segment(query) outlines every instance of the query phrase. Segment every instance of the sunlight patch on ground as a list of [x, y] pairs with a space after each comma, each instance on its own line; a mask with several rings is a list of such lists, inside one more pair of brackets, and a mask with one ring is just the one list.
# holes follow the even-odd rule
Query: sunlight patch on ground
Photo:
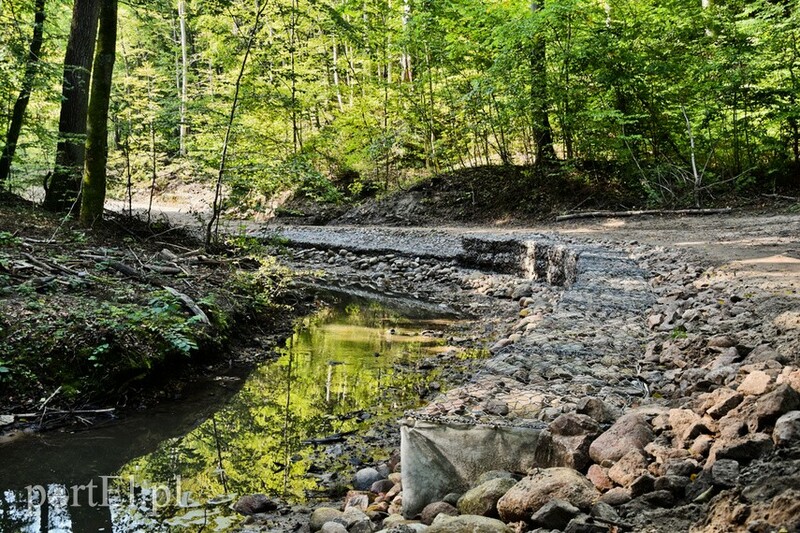
[[616, 228], [623, 227], [627, 224], [624, 220], [612, 218], [601, 224], [603, 227], [608, 228]]

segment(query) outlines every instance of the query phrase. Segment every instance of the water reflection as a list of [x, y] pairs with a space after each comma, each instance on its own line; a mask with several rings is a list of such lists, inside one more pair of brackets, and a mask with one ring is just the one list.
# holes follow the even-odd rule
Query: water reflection
[[[123, 480], [133, 477], [136, 486], [151, 489], [159, 485], [170, 486], [171, 508], [161, 515], [173, 515], [172, 526], [210, 524], [208, 511], [177, 509], [174, 497], [179, 487], [186, 504], [207, 502], [223, 495], [260, 492], [302, 502], [320, 488], [320, 480], [330, 471], [369, 461], [379, 443], [362, 434], [375, 424], [395, 417], [403, 410], [419, 404], [419, 392], [426, 382], [435, 378], [435, 372], [418, 373], [413, 362], [422, 355], [434, 352], [441, 343], [428, 332], [444, 326], [434, 321], [412, 321], [398, 316], [386, 308], [373, 303], [328, 307], [302, 321], [277, 360], [256, 370], [227, 405], [187, 435], [164, 442], [152, 453], [130, 462], [119, 473]], [[341, 442], [360, 438], [358, 449]], [[216, 507], [212, 514], [225, 513]]]

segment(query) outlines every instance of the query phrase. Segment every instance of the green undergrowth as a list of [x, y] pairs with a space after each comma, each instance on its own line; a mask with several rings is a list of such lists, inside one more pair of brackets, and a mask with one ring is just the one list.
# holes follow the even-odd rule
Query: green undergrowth
[[[54, 241], [44, 241], [59, 221], [38, 212], [0, 206], [0, 403], [3, 411], [28, 412], [41, 406], [41, 401], [58, 391], [52, 405], [118, 404], [130, 392], [160, 385], [192, 368], [203, 368], [221, 359], [233, 342], [256, 331], [268, 333], [292, 312], [286, 301], [292, 273], [279, 265], [257, 243], [231, 238], [212, 253], [202, 252], [202, 262], [180, 264], [182, 272], [163, 276], [140, 267], [158, 261], [163, 249], [180, 250], [192, 241], [180, 238], [180, 245], [156, 244], [108, 224], [103, 230], [87, 231], [85, 239], [73, 240], [71, 228], [61, 229]], [[120, 262], [142, 273], [141, 277], [125, 276], [111, 265]], [[44, 266], [61, 265], [66, 271], [48, 272]], [[9, 231], [9, 219], [22, 221], [14, 231]], [[145, 228], [133, 225], [134, 233]]]

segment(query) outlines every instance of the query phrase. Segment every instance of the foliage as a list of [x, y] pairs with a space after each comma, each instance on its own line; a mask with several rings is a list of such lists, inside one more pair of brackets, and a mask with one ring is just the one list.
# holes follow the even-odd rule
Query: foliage
[[[259, 206], [285, 189], [321, 202], [336, 202], [408, 184], [423, 174], [479, 165], [532, 163], [538, 140], [533, 136], [534, 107], [548, 111], [557, 156], [567, 161], [616, 162], [626, 182], [649, 192], [652, 203], [684, 204], [736, 185], [769, 189], [795, 184], [800, 161], [800, 108], [798, 102], [800, 11], [768, 0], [701, 3], [670, 0], [549, 0], [532, 12], [529, 2], [379, 0], [300, 3], [278, 0], [267, 6], [241, 85], [240, 104], [234, 121], [225, 180], [232, 195], [230, 205]], [[176, 31], [177, 3], [160, 1], [121, 5], [119, 46], [112, 104], [112, 176], [118, 184], [129, 169], [135, 182], [146, 183], [157, 173], [160, 187], [171, 180], [198, 180], [212, 187], [241, 58], [255, 20], [254, 4], [241, 0], [220, 3], [187, 0], [187, 50], [186, 156], [179, 155], [181, 47]], [[48, 12], [44, 68], [33, 96], [16, 164], [29, 170], [51, 159], [59, 96], [56, 87], [69, 17], [69, 6], [57, 4]], [[0, 96], [8, 109], [22, 81], [32, 1], [15, 0], [5, 16], [17, 30], [0, 35]], [[536, 39], [546, 42], [545, 101], [533, 94], [541, 81], [531, 73], [531, 51]]]

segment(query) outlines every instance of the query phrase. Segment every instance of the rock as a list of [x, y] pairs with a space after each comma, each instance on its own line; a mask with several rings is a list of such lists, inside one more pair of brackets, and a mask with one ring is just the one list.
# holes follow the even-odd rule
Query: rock
[[759, 457], [772, 450], [773, 444], [771, 437], [762, 433], [751, 434], [736, 438], [717, 441], [712, 447], [710, 452], [708, 461], [712, 463], [716, 460], [723, 459], [732, 459], [741, 463], [747, 463]]
[[457, 503], [460, 498], [463, 495], [459, 493], [447, 493], [441, 500], [455, 507], [457, 507]]
[[609, 478], [618, 484], [627, 487], [638, 477], [647, 472], [647, 462], [645, 456], [637, 450], [632, 450], [626, 454], [609, 469], [608, 474]]
[[785, 383], [790, 385], [794, 390], [800, 393], [800, 369], [786, 366], [782, 371], [780, 375], [776, 378], [776, 383], [780, 385]]
[[714, 441], [713, 437], [709, 435], [699, 435], [692, 444], [689, 449], [690, 453], [696, 457], [703, 457], [707, 455]]
[[348, 533], [347, 528], [343, 525], [337, 522], [327, 522], [319, 529], [320, 533]]
[[348, 529], [357, 523], [366, 521], [369, 522], [370, 520], [369, 516], [365, 512], [354, 507], [350, 507], [345, 510], [343, 514], [343, 518], [346, 522]]
[[370, 520], [364, 522], [358, 522], [349, 527], [347, 530], [350, 533], [374, 533], [377, 528], [374, 523]]
[[416, 523], [421, 524], [421, 522], [412, 520], [406, 520], [402, 515], [397, 514], [391, 515], [383, 520], [383, 528], [392, 528], [398, 526], [407, 526]]
[[611, 489], [614, 485], [612, 480], [608, 477], [607, 470], [599, 465], [593, 463], [589, 468], [586, 476], [598, 490], [603, 491]]
[[474, 484], [473, 488], [483, 484], [491, 480], [499, 478], [505, 478], [514, 479], [514, 474], [506, 471], [500, 470], [493, 470], [482, 473], [478, 478]]
[[505, 338], [501, 339], [495, 343], [489, 348], [489, 352], [494, 355], [500, 352], [504, 348], [513, 342], [510, 338]]
[[736, 342], [728, 336], [722, 335], [717, 335], [709, 339], [707, 345], [710, 348], [730, 348], [736, 346]]
[[632, 498], [635, 498], [644, 494], [646, 494], [655, 490], [655, 478], [648, 473], [646, 473], [633, 480], [628, 487]]
[[549, 430], [553, 435], [572, 436], [592, 435], [596, 436], [600, 434], [600, 428], [598, 423], [595, 419], [588, 415], [577, 414], [573, 413], [564, 413], [557, 417], [554, 421], [549, 424]]
[[661, 491], [656, 491], [643, 495], [629, 503], [628, 505], [634, 505], [635, 503], [639, 503], [644, 507], [648, 508], [657, 507], [664, 508], [673, 506], [675, 501], [673, 494], [668, 491], [665, 490]]
[[737, 461], [730, 459], [717, 459], [713, 464], [711, 469], [712, 481], [714, 485], [727, 488], [735, 486], [739, 475], [739, 464]]
[[654, 490], [667, 490], [673, 493], [673, 494], [682, 496], [684, 494], [686, 486], [691, 482], [691, 478], [682, 476], [667, 475], [656, 478], [653, 487]]
[[498, 520], [486, 517], [473, 515], [464, 515], [453, 517], [440, 514], [431, 526], [427, 529], [427, 533], [512, 533], [512, 530], [502, 522]]
[[675, 459], [667, 461], [664, 466], [665, 475], [670, 475], [690, 477], [700, 470], [700, 465], [696, 460], [688, 458], [690, 459]]
[[669, 422], [675, 437], [675, 445], [679, 448], [683, 448], [690, 441], [699, 435], [705, 433], [709, 433], [709, 431], [699, 415], [692, 411], [687, 409], [671, 409], [669, 412]]
[[589, 416], [600, 423], [607, 423], [614, 420], [614, 412], [606, 403], [599, 399], [590, 397], [588, 398], [583, 398], [578, 402], [576, 411], [580, 414], [584, 414]]
[[786, 447], [798, 442], [800, 442], [800, 411], [790, 411], [781, 416], [776, 422], [772, 435], [773, 441], [776, 447]]
[[240, 514], [248, 516], [255, 514], [271, 512], [277, 509], [279, 505], [276, 501], [269, 499], [265, 494], [254, 494], [241, 497], [233, 506], [233, 510]]
[[531, 519], [532, 525], [548, 529], [564, 529], [571, 520], [580, 513], [579, 509], [568, 502], [559, 499], [555, 499], [550, 501], [543, 506], [532, 515]]
[[483, 409], [487, 414], [500, 416], [504, 416], [509, 413], [509, 409], [508, 405], [504, 402], [496, 399], [488, 399], [483, 405]]
[[358, 491], [349, 491], [345, 498], [344, 507], [346, 511], [349, 508], [355, 508], [362, 511], [365, 511], [371, 503], [370, 498], [370, 493]]
[[767, 391], [773, 379], [766, 373], [762, 371], [754, 371], [749, 374], [746, 377], [737, 388], [737, 391], [746, 395], [762, 395]]
[[372, 484], [383, 479], [383, 476], [374, 468], [364, 468], [360, 470], [355, 474], [354, 483], [354, 488], [357, 490], [364, 491], [369, 490]]
[[560, 467], [539, 470], [524, 478], [515, 485], [498, 501], [497, 506], [501, 519], [507, 522], [513, 522], [525, 520], [549, 501], [555, 498], [561, 499], [581, 509], [589, 509], [599, 496], [598, 492], [586, 478], [576, 471], [568, 468]]
[[763, 362], [774, 361], [784, 364], [788, 362], [788, 358], [779, 353], [766, 344], [761, 344], [763, 345], [756, 346], [747, 356], [744, 361], [745, 364], [751, 364]]
[[343, 513], [336, 509], [325, 507], [321, 507], [314, 510], [311, 515], [309, 525], [312, 532], [319, 531], [325, 523], [330, 522], [336, 519], [343, 519]]
[[648, 317], [647, 321], [647, 325], [649, 329], [654, 329], [661, 324], [664, 320], [664, 316], [661, 314], [653, 314]]
[[631, 450], [643, 451], [645, 446], [654, 439], [654, 434], [644, 417], [636, 413], [632, 413], [623, 416], [614, 423], [609, 429], [598, 437], [590, 446], [589, 453], [592, 460], [602, 465], [607, 462], [616, 462]]
[[448, 516], [457, 516], [459, 513], [455, 507], [445, 502], [441, 501], [442, 502], [434, 502], [426, 506], [422, 511], [420, 517], [422, 523], [428, 525], [432, 524], [436, 517], [441, 514], [444, 514]]
[[565, 533], [608, 533], [609, 529], [606, 525], [594, 523], [589, 521], [590, 516], [584, 515], [579, 515], [571, 520], [570, 522], [564, 530]]
[[384, 479], [375, 482], [370, 486], [369, 491], [375, 494], [387, 493], [394, 487], [395, 483], [388, 479]]
[[714, 419], [718, 419], [724, 416], [730, 411], [739, 405], [745, 397], [739, 392], [725, 388], [720, 388], [709, 394], [708, 399], [708, 406], [704, 411]]
[[631, 500], [631, 495], [627, 489], [620, 487], [614, 487], [600, 497], [600, 501], [609, 505], [616, 507], [625, 504]]
[[590, 513], [592, 517], [607, 523], [618, 523], [622, 521], [615, 509], [609, 504], [602, 502], [597, 502], [592, 508]]
[[697, 476], [686, 486], [684, 491], [687, 501], [694, 502], [707, 501], [711, 495], [715, 493], [716, 489], [713, 484], [711, 468], [704, 470]]
[[513, 478], [501, 477], [490, 480], [466, 492], [459, 500], [457, 506], [459, 511], [463, 514], [498, 517], [497, 506], [498, 500], [518, 483]]
[[777, 386], [774, 390], [758, 399], [756, 403], [755, 413], [759, 420], [759, 426], [762, 427], [773, 422], [779, 417], [785, 413], [800, 408], [800, 394], [787, 384], [783, 384]]
[[553, 436], [554, 443], [560, 448], [558, 452], [561, 457], [560, 462], [563, 466], [567, 466], [584, 472], [591, 462], [589, 455], [589, 448], [594, 439], [600, 434], [599, 424], [591, 416], [572, 413], [565, 413], [560, 415], [549, 425], [549, 429]]
[[594, 439], [594, 435], [581, 435], [571, 436], [555, 435], [552, 437], [556, 453], [560, 457], [559, 464], [573, 468], [579, 471], [585, 471], [587, 467], [591, 464], [591, 459], [589, 456], [589, 449]]

